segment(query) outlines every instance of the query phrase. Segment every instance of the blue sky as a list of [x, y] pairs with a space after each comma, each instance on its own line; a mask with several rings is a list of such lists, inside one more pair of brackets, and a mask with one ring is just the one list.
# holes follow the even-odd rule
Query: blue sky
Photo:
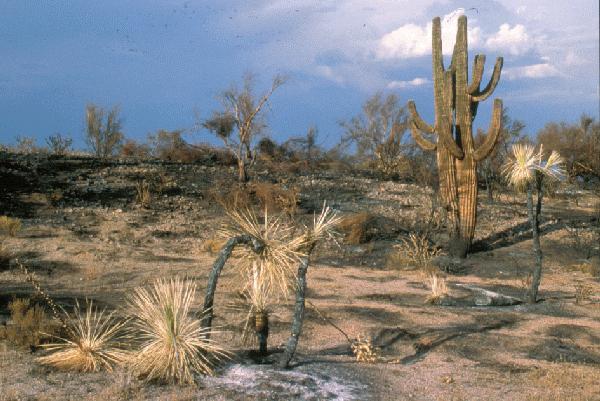
[[[318, 126], [321, 145], [330, 146], [337, 142], [342, 131], [337, 122], [357, 114], [366, 98], [379, 90], [396, 93], [403, 102], [414, 98], [422, 115], [432, 122], [431, 36], [430, 21], [435, 16], [443, 17], [444, 48], [452, 49], [457, 15], [466, 14], [469, 21], [470, 57], [480, 52], [487, 55], [486, 76], [491, 72], [496, 56], [505, 56], [504, 69], [495, 96], [503, 99], [511, 117], [525, 121], [528, 133], [534, 133], [550, 121], [576, 121], [583, 111], [598, 119], [599, 101], [598, 0], [547, 1], [543, 0], [451, 1], [415, 0], [338, 0], [156, 1], [144, 0], [60, 1], [0, 0], [0, 142], [11, 143], [17, 135], [37, 137], [40, 146], [46, 136], [58, 132], [72, 136], [77, 146], [83, 148], [84, 108], [89, 101], [107, 107], [120, 104], [126, 136], [141, 140], [157, 129], [189, 128], [194, 125], [195, 111], [205, 118], [219, 106], [217, 95], [248, 72], [257, 74], [257, 92], [266, 89], [272, 76], [281, 72], [290, 78], [272, 97], [268, 114], [271, 135], [279, 141], [305, 133], [310, 125]], [[476, 125], [487, 127], [492, 104], [491, 99], [480, 106]], [[213, 141], [207, 132], [188, 133], [185, 138], [194, 142]]]

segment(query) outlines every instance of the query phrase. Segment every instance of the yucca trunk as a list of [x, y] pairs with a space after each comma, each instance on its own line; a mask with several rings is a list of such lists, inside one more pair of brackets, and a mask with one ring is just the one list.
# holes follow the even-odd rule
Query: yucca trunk
[[[201, 319], [201, 324], [203, 328], [207, 329], [211, 328], [214, 314], [213, 305], [214, 307], [214, 298], [219, 277], [226, 262], [231, 255], [235, 247], [239, 245], [246, 245], [251, 246], [254, 251], [258, 253], [263, 249], [264, 245], [249, 235], [240, 235], [229, 239], [220, 251], [214, 263], [210, 274], [208, 280], [204, 304], [203, 308], [199, 315]], [[210, 338], [210, 331], [206, 336]]]
[[[485, 59], [484, 55], [477, 55], [474, 60], [472, 80], [468, 82], [467, 18], [461, 15], [458, 21], [458, 28], [451, 64], [447, 70], [444, 67], [442, 51], [441, 22], [439, 16], [432, 20], [432, 51], [434, 87], [435, 123], [431, 126], [422, 120], [413, 101], [408, 104], [411, 115], [411, 132], [418, 145], [425, 150], [437, 150], [440, 193], [448, 213], [449, 219], [450, 251], [454, 256], [465, 257], [473, 241], [477, 215], [477, 163], [487, 157], [493, 149], [500, 133], [501, 125], [502, 102], [498, 98], [494, 102], [493, 113], [487, 136], [477, 150], [474, 146], [472, 127], [479, 103], [491, 95], [499, 81], [503, 60], [498, 57], [490, 81], [484, 89], [480, 89]], [[430, 141], [421, 134], [434, 134], [438, 137], [436, 142]]]
[[[280, 368], [288, 368], [291, 360], [295, 353], [302, 328], [305, 310], [306, 290], [307, 285], [306, 276], [309, 263], [309, 259], [307, 255], [301, 261], [298, 269], [295, 306], [291, 330], [291, 334], [286, 345], [284, 352], [281, 357], [278, 364]], [[312, 251], [312, 247], [309, 252]]]
[[254, 327], [258, 342], [259, 346], [259, 356], [266, 356], [268, 352], [267, 353], [267, 348], [269, 332], [269, 317], [267, 311], [260, 311], [255, 313], [254, 318]]
[[532, 230], [532, 235], [533, 249], [535, 257], [535, 265], [533, 271], [531, 285], [528, 297], [528, 302], [533, 304], [537, 302], [537, 298], [542, 272], [542, 262], [543, 258], [541, 248], [539, 229], [539, 219], [541, 212], [542, 200], [543, 194], [541, 185], [542, 181], [541, 177], [537, 177], [535, 185], [535, 189], [537, 193], [537, 202], [534, 210], [533, 199], [533, 185], [529, 185], [527, 192], [527, 199], [528, 217]]

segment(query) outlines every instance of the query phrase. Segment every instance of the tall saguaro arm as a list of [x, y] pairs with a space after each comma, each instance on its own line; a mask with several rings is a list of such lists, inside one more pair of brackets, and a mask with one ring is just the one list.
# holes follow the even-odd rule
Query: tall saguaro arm
[[499, 82], [503, 65], [503, 57], [498, 57], [495, 64], [491, 79], [483, 90], [479, 90], [479, 87], [471, 93], [473, 101], [480, 102], [486, 100], [494, 91], [496, 87]]
[[430, 141], [424, 137], [422, 133], [433, 134], [435, 129], [432, 127], [423, 120], [418, 113], [414, 101], [410, 100], [408, 104], [408, 108], [411, 115], [410, 127], [412, 136], [415, 141], [422, 149], [431, 151], [436, 149], [437, 146], [436, 143]]
[[501, 122], [502, 120], [502, 99], [495, 99], [492, 116], [486, 137], [479, 147], [475, 151], [473, 156], [476, 161], [480, 161], [488, 157], [493, 150], [497, 142], [502, 126]]

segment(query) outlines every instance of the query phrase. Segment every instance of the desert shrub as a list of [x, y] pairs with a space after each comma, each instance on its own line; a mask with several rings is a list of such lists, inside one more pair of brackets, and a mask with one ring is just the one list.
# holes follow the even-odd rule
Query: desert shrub
[[16, 218], [12, 218], [7, 216], [0, 216], [0, 231], [2, 231], [8, 235], [12, 237], [16, 236], [17, 232], [21, 229], [21, 223], [20, 219]]
[[299, 192], [297, 188], [284, 188], [279, 185], [263, 182], [257, 182], [252, 185], [252, 190], [255, 196], [260, 203], [261, 209], [265, 209], [271, 211], [282, 211], [289, 215], [294, 215], [296, 212], [299, 199]]
[[251, 194], [246, 186], [235, 184], [231, 186], [224, 183], [215, 185], [215, 188], [208, 193], [210, 197], [226, 210], [240, 210], [251, 209], [253, 206], [253, 202]]
[[58, 328], [47, 315], [43, 307], [37, 304], [32, 304], [31, 300], [27, 298], [15, 298], [9, 303], [8, 308], [10, 312], [11, 319], [9, 324], [0, 331], [0, 338], [4, 338], [17, 346], [35, 347], [39, 346], [42, 341], [57, 332]]
[[589, 259], [593, 255], [594, 251], [598, 252], [598, 245], [600, 242], [598, 236], [600, 232], [600, 229], [596, 228], [587, 228], [565, 225], [565, 229], [567, 234], [567, 239], [573, 249], [579, 253], [583, 253], [585, 255], [585, 259]]
[[375, 216], [367, 212], [362, 212], [350, 215], [341, 218], [340, 222], [338, 223], [337, 228], [340, 232], [344, 234], [344, 238], [345, 242], [352, 245], [356, 245], [368, 242], [372, 239], [371, 230], [376, 220]]
[[121, 156], [126, 157], [130, 157], [134, 158], [145, 159], [149, 158], [151, 154], [151, 150], [149, 145], [140, 143], [132, 139], [128, 139], [122, 146], [120, 152]]
[[180, 161], [184, 161], [188, 162], [190, 158], [188, 153], [189, 149], [189, 146], [181, 136], [183, 132], [182, 130], [175, 130], [171, 131], [160, 129], [154, 134], [149, 136], [148, 138], [152, 148], [152, 152], [154, 156], [162, 160]]
[[571, 179], [579, 177], [589, 181], [595, 179], [600, 179], [600, 123], [593, 118], [584, 114], [580, 118], [579, 123], [549, 123], [537, 134], [537, 141], [547, 153], [554, 151], [560, 154], [564, 159], [566, 172]]
[[133, 317], [132, 326], [140, 343], [140, 350], [132, 354], [129, 362], [133, 371], [147, 380], [155, 380], [171, 383], [194, 383], [194, 374], [213, 374], [214, 364], [228, 354], [209, 337], [210, 329], [204, 329], [199, 320], [192, 316], [190, 309], [195, 298], [196, 286], [193, 282], [177, 279], [157, 279], [149, 289], [143, 288], [136, 288], [128, 299], [129, 311]]
[[121, 121], [119, 117], [119, 109], [116, 105], [108, 112], [104, 109], [94, 104], [88, 104], [86, 107], [86, 140], [92, 151], [97, 157], [106, 158], [115, 154], [119, 149], [124, 137], [121, 131]]
[[74, 307], [74, 313], [70, 315], [63, 311], [66, 324], [65, 329], [68, 334], [64, 337], [55, 337], [58, 341], [54, 343], [43, 345], [50, 353], [37, 359], [40, 363], [64, 370], [87, 372], [94, 372], [103, 369], [111, 371], [113, 365], [122, 363], [128, 354], [122, 347], [123, 343], [123, 329], [127, 320], [120, 320], [116, 317], [114, 312], [107, 313], [105, 309], [99, 311], [90, 300], [86, 306], [85, 312], [81, 313], [78, 301]]
[[143, 207], [147, 208], [150, 206], [152, 199], [149, 182], [145, 180], [139, 180], [136, 184], [136, 196], [135, 201]]
[[402, 138], [407, 128], [407, 114], [405, 108], [401, 106], [398, 98], [392, 94], [384, 97], [382, 92], [378, 92], [364, 102], [362, 109], [362, 114], [355, 116], [348, 121], [339, 122], [344, 130], [340, 145], [344, 148], [355, 146], [355, 157], [360, 162], [367, 162], [367, 166], [374, 166], [384, 177], [389, 178], [397, 175], [400, 165], [404, 162], [403, 157], [404, 146]]
[[430, 267], [432, 263], [432, 260], [440, 254], [440, 249], [431, 246], [429, 239], [426, 235], [411, 233], [407, 238], [403, 238], [400, 244], [396, 245], [394, 250], [388, 257], [387, 264], [389, 267], [398, 268], [398, 266], [406, 267], [407, 266], [419, 269], [426, 269]]
[[70, 150], [73, 140], [69, 137], [63, 137], [60, 133], [56, 133], [56, 134], [48, 136], [46, 139], [47, 146], [50, 153], [56, 155], [64, 155]]
[[253, 209], [266, 210], [270, 212], [283, 212], [290, 216], [296, 214], [299, 200], [299, 193], [297, 188], [285, 188], [277, 184], [261, 182], [244, 185], [222, 186], [216, 185], [221, 190], [212, 190], [210, 196], [226, 210], [238, 210]]
[[15, 150], [19, 153], [28, 154], [33, 153], [37, 151], [36, 144], [36, 139], [32, 137], [24, 136], [16, 136], [16, 143]]
[[284, 150], [274, 141], [270, 138], [264, 137], [260, 139], [257, 145], [258, 157], [264, 160], [282, 160], [284, 156]]

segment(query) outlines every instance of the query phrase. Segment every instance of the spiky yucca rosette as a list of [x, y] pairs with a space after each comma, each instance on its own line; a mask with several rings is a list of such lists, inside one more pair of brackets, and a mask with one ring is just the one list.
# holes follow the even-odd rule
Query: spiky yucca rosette
[[133, 317], [132, 324], [133, 334], [140, 343], [140, 350], [131, 356], [129, 362], [132, 370], [149, 381], [154, 380], [170, 383], [193, 384], [195, 374], [213, 375], [216, 362], [228, 357], [228, 353], [213, 340], [209, 338], [210, 329], [201, 328], [201, 322], [189, 312], [195, 296], [196, 284], [176, 277], [175, 279], [157, 279], [149, 289], [143, 288], [136, 288], [128, 301], [129, 311]]
[[114, 312], [107, 313], [105, 309], [99, 311], [90, 300], [87, 305], [84, 313], [80, 312], [79, 303], [77, 302], [72, 316], [65, 312], [64, 320], [68, 334], [66, 338], [54, 336], [59, 342], [41, 345], [51, 353], [37, 359], [42, 364], [53, 366], [60, 369], [88, 372], [94, 372], [104, 368], [111, 372], [113, 365], [122, 363], [126, 358], [128, 354], [126, 350], [122, 348], [122, 330], [127, 321], [117, 319]]
[[249, 286], [254, 286], [253, 282], [260, 282], [261, 293], [268, 298], [273, 298], [279, 295], [285, 296], [289, 293], [290, 285], [293, 281], [296, 267], [300, 260], [304, 255], [301, 249], [306, 240], [304, 235], [294, 236], [294, 229], [291, 225], [283, 223], [281, 216], [274, 217], [265, 210], [264, 217], [261, 222], [251, 210], [241, 211], [228, 211], [232, 223], [221, 230], [221, 236], [228, 238], [243, 234], [256, 238], [264, 246], [258, 253], [247, 247], [240, 247], [236, 249], [235, 254], [239, 260], [238, 267]]
[[565, 174], [562, 166], [564, 162], [561, 156], [553, 150], [547, 160], [543, 160], [543, 150], [541, 146], [537, 153], [532, 145], [526, 144], [517, 144], [512, 147], [512, 158], [504, 165], [503, 172], [506, 177], [510, 185], [520, 190], [526, 189], [527, 185], [535, 180], [536, 176], [546, 177], [557, 180], [562, 178]]

